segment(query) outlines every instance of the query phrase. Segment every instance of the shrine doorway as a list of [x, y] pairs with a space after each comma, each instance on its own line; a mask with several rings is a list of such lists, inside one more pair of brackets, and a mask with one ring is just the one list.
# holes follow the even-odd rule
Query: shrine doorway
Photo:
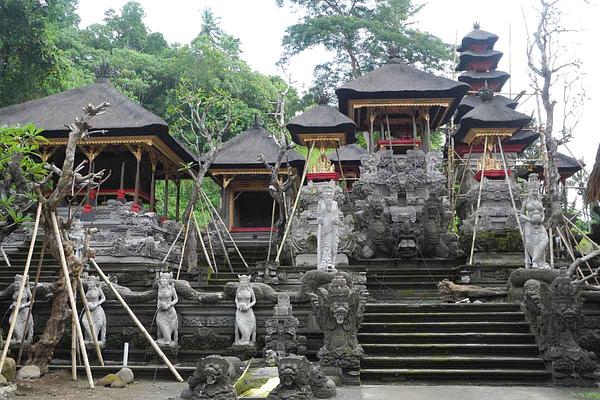
[[[232, 229], [233, 231], [250, 230], [269, 230], [271, 226], [272, 215], [273, 199], [268, 191], [242, 191], [235, 193], [234, 200], [234, 223]], [[278, 215], [278, 209], [276, 204], [275, 219]]]

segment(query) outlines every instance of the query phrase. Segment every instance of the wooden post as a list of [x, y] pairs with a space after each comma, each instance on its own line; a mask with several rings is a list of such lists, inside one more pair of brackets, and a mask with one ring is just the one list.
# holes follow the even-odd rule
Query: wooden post
[[165, 170], [164, 194], [164, 208], [163, 213], [166, 219], [168, 219], [168, 210], [169, 190], [169, 184], [168, 186], [169, 180], [169, 174], [168, 176]]
[[10, 345], [10, 344], [15, 327], [19, 308], [20, 308], [22, 300], [22, 296], [27, 279], [35, 245], [42, 208], [42, 203], [40, 202], [37, 209], [35, 222], [32, 234], [32, 238], [27, 257], [22, 280], [19, 287], [14, 310], [11, 315], [9, 329], [4, 346], [2, 354], [0, 358], [0, 371], [2, 370]]
[[179, 176], [176, 180], [176, 208], [175, 212], [176, 216], [176, 221], [179, 221], [180, 217], [180, 197], [181, 183], [181, 179]]
[[276, 201], [274, 197], [273, 199], [272, 210], [272, 214], [270, 230], [269, 237], [269, 244], [267, 258], [266, 262], [270, 260], [272, 244], [272, 240], [274, 225], [275, 217]]
[[475, 216], [473, 229], [472, 236], [472, 242], [470, 251], [469, 264], [467, 265], [472, 265], [473, 261], [476, 236], [477, 229], [479, 217], [479, 211], [482, 193], [482, 189], [484, 184], [485, 172], [485, 160], [487, 149], [488, 138], [486, 135], [484, 141], [484, 146], [481, 167], [481, 173], [480, 182], [477, 201], [477, 207], [475, 212]]
[[141, 147], [138, 147], [134, 153], [133, 153], [136, 159], [136, 168], [135, 183], [134, 206], [139, 206], [140, 183], [140, 171], [142, 154]]
[[160, 348], [130, 308], [122, 297], [114, 287], [95, 261], [93, 258], [89, 260], [105, 283], [111, 290], [117, 299], [125, 309], [136, 325], [144, 335], [157, 353], [167, 365], [169, 369], [179, 382], [183, 382], [183, 379], [161, 349]]
[[152, 164], [151, 167], [151, 178], [150, 199], [150, 211], [154, 212], [155, 210], [155, 182], [156, 164]]
[[90, 332], [95, 349], [98, 360], [101, 366], [104, 366], [104, 362], [101, 350], [97, 338], [97, 333], [94, 326], [93, 321], [87, 300], [85, 290], [84, 292], [83, 283], [78, 279], [78, 287], [84, 309], [87, 321], [90, 328]]
[[86, 350], [83, 335], [77, 314], [77, 309], [72, 285], [69, 276], [70, 276], [64, 251], [61, 235], [56, 215], [53, 211], [51, 215], [52, 222], [60, 256], [60, 261], [62, 268], [71, 309], [71, 311], [75, 316], [75, 322], [79, 344], [86, 372], [89, 388], [93, 389], [94, 385]]

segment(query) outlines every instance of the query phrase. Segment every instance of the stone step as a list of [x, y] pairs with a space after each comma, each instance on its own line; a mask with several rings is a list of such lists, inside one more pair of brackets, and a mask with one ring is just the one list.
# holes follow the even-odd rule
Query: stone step
[[421, 321], [425, 322], [442, 321], [526, 321], [523, 312], [518, 311], [516, 312], [496, 312], [492, 313], [478, 312], [421, 312], [417, 313], [413, 312], [395, 313], [365, 313], [364, 322], [386, 322], [390, 321], [395, 322], [416, 322]]
[[489, 333], [479, 332], [447, 333], [434, 332], [416, 333], [367, 333], [359, 332], [358, 336], [360, 343], [364, 344], [371, 343], [430, 343], [434, 344], [439, 343], [499, 343], [518, 343], [531, 344], [535, 343], [535, 338], [531, 333], [493, 332]]
[[468, 381], [475, 381], [479, 383], [510, 383], [519, 382], [519, 384], [532, 384], [549, 383], [551, 379], [551, 373], [544, 369], [513, 369], [509, 368], [487, 369], [470, 368], [456, 369], [380, 369], [370, 369], [361, 369], [361, 380], [364, 382], [375, 382], [380, 383], [392, 382], [396, 383], [404, 381], [434, 381], [437, 383], [445, 382]]
[[479, 321], [471, 322], [455, 322], [440, 321], [436, 322], [386, 322], [382, 323], [378, 322], [373, 323], [369, 322], [362, 324], [360, 332], [435, 332], [515, 332], [524, 333], [529, 332], [529, 326], [527, 322], [486, 322]]
[[386, 343], [366, 343], [362, 345], [365, 352], [368, 356], [385, 354], [388, 355], [439, 355], [462, 355], [466, 356], [471, 355], [511, 355], [530, 356], [534, 357], [540, 354], [537, 344], [513, 344], [457, 343], [412, 343], [408, 344]]
[[520, 311], [520, 303], [514, 303], [443, 303], [427, 305], [417, 305], [409, 303], [395, 302], [382, 302], [380, 303], [367, 303], [366, 308], [366, 312], [370, 314], [379, 313], [425, 312], [487, 312], [485, 313], [501, 312]]
[[368, 355], [361, 362], [361, 368], [367, 369], [372, 368], [413, 368], [436, 369], [457, 369], [468, 368], [491, 369], [502, 368], [545, 369], [544, 361], [540, 358], [536, 357], [529, 357], [517, 356], [513, 357], [499, 356], [472, 356], [474, 355], [463, 356], [374, 356]]

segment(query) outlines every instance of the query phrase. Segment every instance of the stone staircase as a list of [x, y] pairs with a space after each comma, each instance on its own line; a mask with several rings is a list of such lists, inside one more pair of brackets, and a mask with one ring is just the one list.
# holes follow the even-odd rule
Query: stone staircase
[[363, 347], [366, 356], [361, 365], [361, 379], [365, 382], [379, 383], [386, 382], [412, 382], [443, 383], [454, 382], [509, 384], [540, 384], [551, 383], [551, 374], [546, 369], [533, 336], [529, 331], [529, 326], [518, 304], [510, 303], [455, 304], [368, 303], [364, 321], [359, 334], [359, 340]]

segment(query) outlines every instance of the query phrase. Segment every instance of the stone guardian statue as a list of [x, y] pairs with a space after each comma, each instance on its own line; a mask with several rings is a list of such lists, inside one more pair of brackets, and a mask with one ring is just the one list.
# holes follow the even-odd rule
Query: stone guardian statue
[[17, 344], [23, 342], [29, 343], [33, 339], [34, 329], [33, 315], [30, 314], [29, 321], [26, 321], [31, 304], [32, 294], [29, 284], [29, 278], [22, 275], [16, 274], [14, 280], [16, 287], [20, 286], [22, 279], [26, 279], [25, 287], [23, 292], [20, 306], [18, 310], [15, 309], [17, 297], [18, 297], [18, 290], [15, 290], [13, 294], [13, 302], [9, 308], [13, 311], [10, 318], [16, 318], [11, 344]]
[[161, 346], [174, 347], [178, 344], [178, 317], [174, 306], [178, 303], [178, 297], [176, 292], [172, 273], [160, 273], [158, 281], [158, 292], [156, 320], [157, 330], [157, 344]]
[[[85, 295], [86, 297], [88, 308], [90, 312], [95, 335], [100, 346], [103, 347], [106, 343], [106, 332], [107, 322], [105, 313], [102, 306], [106, 299], [106, 298], [100, 286], [99, 278], [95, 277], [90, 277], [87, 281], [87, 291]], [[89, 325], [87, 317], [84, 312], [81, 319], [82, 324], [85, 335], [85, 342], [87, 346], [93, 344], [92, 332]]]
[[256, 319], [252, 308], [256, 303], [256, 297], [253, 289], [250, 284], [250, 277], [247, 275], [239, 275], [239, 285], [236, 292], [235, 302], [236, 306], [235, 327], [235, 346], [253, 346], [256, 342]]
[[327, 271], [335, 271], [336, 259], [338, 248], [338, 226], [340, 222], [338, 204], [333, 198], [333, 187], [328, 187], [323, 190], [323, 197], [319, 200], [317, 208], [317, 220], [318, 224], [317, 239], [317, 269]]
[[544, 225], [544, 208], [539, 195], [539, 183], [537, 174], [530, 174], [528, 184], [528, 195], [523, 203], [520, 218], [523, 223], [523, 239], [525, 251], [525, 268], [549, 268], [549, 264], [546, 261], [546, 251], [549, 241], [548, 235]]

